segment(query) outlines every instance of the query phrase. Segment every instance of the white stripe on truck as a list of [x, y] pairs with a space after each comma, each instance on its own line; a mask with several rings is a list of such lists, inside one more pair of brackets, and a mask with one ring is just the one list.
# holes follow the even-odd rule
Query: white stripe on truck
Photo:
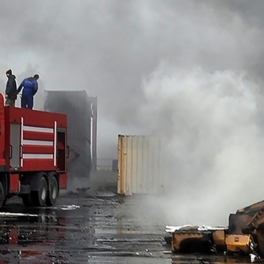
[[[24, 124], [24, 120], [22, 116], [21, 118], [21, 144], [23, 147], [23, 142], [22, 144], [23, 140], [23, 134]], [[20, 148], [21, 153], [20, 154], [21, 159], [20, 160], [20, 164], [22, 168], [23, 166], [23, 155], [22, 151], [23, 153], [23, 148]]]
[[22, 143], [24, 145], [29, 145], [44, 146], [53, 146], [53, 141], [49, 141], [35, 140], [23, 140]]
[[36, 126], [23, 126], [23, 131], [39, 132], [52, 133], [54, 132], [54, 129], [52, 128], [34, 127]]
[[53, 154], [23, 154], [23, 159], [53, 159]]
[[57, 155], [57, 123], [55, 120], [54, 125], [54, 133], [55, 131], [54, 136], [54, 146], [53, 144], [54, 148], [54, 157], [53, 155], [54, 159], [54, 164], [55, 168], [56, 166], [57, 161], [56, 163], [57, 157], [56, 159]]

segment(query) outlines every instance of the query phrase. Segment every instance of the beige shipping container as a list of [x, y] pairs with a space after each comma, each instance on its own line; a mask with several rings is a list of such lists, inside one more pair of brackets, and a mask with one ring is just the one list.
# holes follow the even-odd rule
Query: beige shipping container
[[130, 195], [135, 194], [162, 194], [164, 190], [164, 177], [162, 147], [162, 140], [153, 136], [138, 136], [118, 135], [118, 173], [117, 190], [118, 194]]

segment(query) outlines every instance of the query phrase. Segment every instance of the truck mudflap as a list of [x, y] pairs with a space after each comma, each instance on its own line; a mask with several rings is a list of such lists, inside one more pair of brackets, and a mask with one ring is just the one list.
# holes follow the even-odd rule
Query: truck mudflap
[[20, 195], [23, 194], [21, 195], [26, 194], [30, 194], [31, 190], [31, 189], [29, 185], [21, 185], [20, 188]]

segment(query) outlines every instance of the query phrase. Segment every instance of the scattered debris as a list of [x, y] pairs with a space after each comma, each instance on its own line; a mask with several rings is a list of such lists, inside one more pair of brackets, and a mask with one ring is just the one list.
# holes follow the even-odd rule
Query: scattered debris
[[229, 223], [228, 227], [216, 226], [218, 227], [204, 226], [194, 226], [190, 225], [178, 226], [166, 226], [166, 231], [169, 235], [164, 237], [166, 242], [171, 245], [171, 249], [173, 253], [203, 253], [216, 254], [220, 253], [230, 255], [246, 255], [250, 257], [252, 263], [264, 258], [264, 201], [262, 201], [240, 209], [234, 214], [229, 214]]

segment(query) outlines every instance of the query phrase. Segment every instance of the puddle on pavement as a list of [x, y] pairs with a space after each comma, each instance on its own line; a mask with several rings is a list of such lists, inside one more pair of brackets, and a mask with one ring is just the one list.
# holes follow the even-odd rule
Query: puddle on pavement
[[[56, 244], [65, 239], [65, 219], [62, 214], [58, 214], [59, 210], [50, 209], [26, 208], [21, 205], [14, 205], [9, 205], [1, 208], [0, 217], [0, 264], [3, 263], [68, 263], [66, 262], [49, 262], [53, 258], [49, 255], [53, 253], [53, 249], [56, 248]], [[73, 206], [63, 207], [64, 208], [69, 208], [73, 211]], [[59, 259], [63, 259], [61, 255], [57, 254]]]

